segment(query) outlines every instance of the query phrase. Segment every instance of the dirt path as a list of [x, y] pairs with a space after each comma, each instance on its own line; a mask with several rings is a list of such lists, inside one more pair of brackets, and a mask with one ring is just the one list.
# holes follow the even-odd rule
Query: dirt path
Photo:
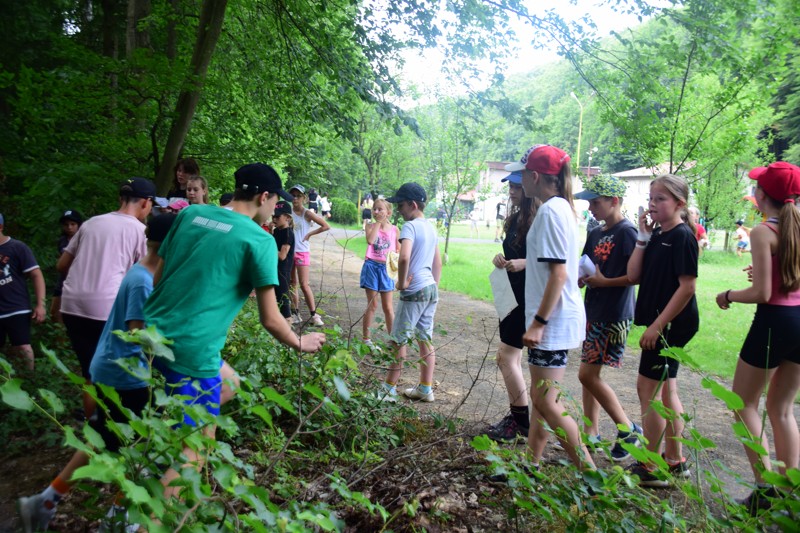
[[[454, 293], [441, 292], [437, 310], [435, 342], [437, 349], [435, 403], [419, 405], [421, 411], [433, 410], [442, 415], [464, 419], [469, 431], [478, 431], [487, 424], [497, 422], [508, 410], [508, 401], [501, 375], [494, 362], [494, 354], [498, 341], [497, 320], [494, 308], [491, 304]], [[701, 470], [713, 470], [726, 484], [726, 491], [738, 498], [750, 491], [735, 479], [737, 475], [748, 481], [752, 477], [741, 444], [735, 439], [731, 426], [734, 419], [723, 403], [702, 386], [702, 376], [682, 368], [679, 381], [681, 397], [685, 410], [692, 418], [685, 431], [693, 428], [716, 444], [716, 448], [701, 451], [696, 458]], [[363, 238], [363, 232], [333, 230], [312, 240], [312, 277], [316, 293], [324, 295], [320, 308], [335, 316], [338, 323], [346, 330], [361, 317], [366, 304], [364, 293], [358, 286], [362, 260], [338, 245], [336, 238]], [[604, 377], [615, 390], [625, 410], [633, 420], [640, 421], [636, 382], [639, 354], [638, 349], [627, 352], [622, 370], [604, 370]], [[580, 384], [577, 377], [579, 354], [573, 351], [563, 386], [577, 408], [580, 404]], [[615, 434], [617, 428], [604, 412], [600, 419], [601, 433], [608, 440]], [[416, 385], [417, 370], [404, 371], [399, 387]], [[561, 455], [548, 447], [547, 453], [558, 459]], [[354, 336], [360, 336], [360, 325], [352, 329]], [[601, 458], [599, 465], [610, 465], [610, 461]], [[795, 404], [795, 416], [800, 418], [800, 408]], [[693, 451], [684, 446], [684, 454], [690, 456]], [[490, 266], [487, 270], [476, 275], [488, 275]], [[528, 383], [527, 368], [523, 368]], [[446, 266], [442, 276], [447, 276]]]

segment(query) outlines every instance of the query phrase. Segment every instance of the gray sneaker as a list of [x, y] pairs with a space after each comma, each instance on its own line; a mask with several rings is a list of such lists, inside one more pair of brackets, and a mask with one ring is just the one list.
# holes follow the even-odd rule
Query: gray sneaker
[[22, 521], [23, 529], [26, 533], [31, 533], [37, 531], [47, 531], [49, 523], [55, 515], [55, 505], [51, 508], [45, 507], [45, 498], [40, 494], [28, 497], [22, 497], [17, 500], [17, 507], [18, 513]]
[[630, 453], [622, 446], [622, 443], [630, 444], [638, 447], [641, 444], [638, 436], [642, 435], [643, 432], [641, 427], [634, 423], [632, 431], [628, 432], [618, 432], [618, 436], [617, 441], [614, 445], [610, 453], [612, 461], [619, 462], [623, 461], [630, 457]]

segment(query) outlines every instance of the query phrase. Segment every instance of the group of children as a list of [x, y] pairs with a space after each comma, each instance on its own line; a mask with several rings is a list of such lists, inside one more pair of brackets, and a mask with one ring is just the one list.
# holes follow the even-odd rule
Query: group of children
[[[698, 269], [698, 243], [688, 216], [688, 187], [684, 179], [667, 173], [652, 180], [648, 208], [640, 210], [637, 227], [623, 217], [620, 210], [626, 185], [614, 177], [596, 177], [575, 197], [589, 201], [592, 215], [603, 224], [589, 232], [583, 251], [595, 268], [579, 270], [578, 232], [571, 188], [570, 157], [557, 147], [536, 144], [518, 162], [507, 165], [510, 209], [504, 224], [503, 252], [493, 259], [494, 267], [506, 269], [518, 306], [501, 321], [498, 362], [509, 393], [510, 414], [487, 432], [501, 442], [525, 435], [531, 467], [538, 468], [551, 429], [577, 468], [596, 468], [576, 421], [566, 413], [557, 384], [564, 379], [569, 351], [581, 347], [579, 378], [583, 386], [584, 430], [590, 444], [599, 441], [598, 418], [601, 406], [619, 428], [610, 458], [621, 462], [641, 443], [662, 460], [635, 461], [629, 468], [643, 486], [666, 487], [669, 477], [687, 477], [690, 469], [682, 452], [683, 410], [676, 383], [680, 360], [660, 352], [666, 348], [685, 346], [699, 330], [695, 287]], [[326, 338], [320, 333], [298, 337], [289, 325], [297, 320], [298, 299], [285, 296], [290, 284], [301, 287], [314, 323], [322, 324], [308, 283], [309, 237], [329, 229], [325, 219], [304, 207], [305, 189], [299, 184], [286, 191], [273, 168], [259, 163], [236, 170], [236, 189], [229, 210], [199, 205], [150, 220], [147, 250], [120, 282], [91, 354], [78, 355], [87, 379], [119, 388], [123, 405], [138, 413], [147, 407], [147, 383], [116, 379], [120, 367], [108, 361], [142, 354], [109, 334], [112, 329], [133, 329], [153, 324], [174, 343], [175, 360], [154, 364], [166, 379], [168, 393], [186, 395], [215, 415], [238, 383], [234, 372], [220, 357], [228, 327], [254, 287], [263, 326], [280, 341], [301, 351], [317, 351]], [[800, 193], [800, 168], [781, 162], [750, 172], [757, 184], [756, 199], [767, 221], [753, 230], [752, 287], [739, 291], [729, 290], [717, 296], [719, 307], [726, 310], [732, 302], [758, 303], [756, 315], [741, 354], [733, 386], [746, 405], [735, 414], [768, 450], [757, 408], [766, 383], [770, 382], [767, 405], [782, 471], [797, 467], [800, 440], [791, 407], [800, 385], [800, 214], [795, 206]], [[371, 326], [380, 298], [395, 357], [376, 396], [383, 401], [395, 401], [408, 343], [417, 339], [420, 353], [419, 384], [402, 391], [410, 399], [432, 402], [435, 355], [432, 339], [441, 267], [435, 228], [423, 217], [428, 195], [417, 183], [406, 183], [390, 198], [371, 203], [373, 222], [366, 225], [367, 253], [360, 280], [369, 302], [362, 321], [364, 342], [371, 346]], [[600, 378], [602, 366], [620, 367], [631, 323], [646, 327], [639, 343], [642, 349], [637, 382], [642, 427], [629, 419], [611, 387]], [[5, 253], [15, 241], [3, 236], [0, 216], [0, 265], [4, 266], [1, 288], [26, 274], [35, 280], [37, 308], [0, 309], [1, 334], [17, 333], [13, 317], [43, 320], [44, 282], [31, 253]], [[26, 531], [46, 526], [58, 501], [69, 488], [71, 473], [88, 459], [79, 453], [43, 493], [19, 500]], [[122, 206], [141, 222], [149, 214], [155, 190], [137, 178], [121, 188]], [[759, 485], [745, 502], [753, 511], [765, 507], [780, 492], [764, 483], [763, 472], [770, 469], [769, 460], [745, 447]], [[67, 273], [65, 288], [74, 285], [69, 273], [76, 260], [91, 261], [91, 255], [78, 252], [92, 232], [83, 226], [60, 258], [58, 270]], [[530, 403], [520, 368], [522, 349], [526, 347], [531, 378]], [[183, 453], [192, 467], [202, 466], [202, 456], [187, 446]], [[96, 325], [77, 321], [73, 343]], [[274, 240], [249, 221], [264, 223], [272, 218]], [[400, 231], [390, 222], [393, 204], [405, 222]], [[179, 470], [177, 465], [163, 476], [167, 494]], [[390, 278], [386, 264], [397, 254], [397, 283]], [[61, 310], [68, 315], [82, 304], [63, 301]], [[650, 404], [660, 397], [670, 418]], [[66, 226], [80, 218], [67, 212], [61, 220]], [[30, 347], [29, 339], [11, 339], [14, 346]], [[236, 250], [235, 257], [221, 257], [221, 249]], [[399, 303], [394, 310], [391, 295], [399, 289]], [[585, 301], [581, 301], [580, 286], [586, 286]], [[112, 516], [125, 511], [112, 507]], [[120, 412], [105, 415], [122, 419]]]

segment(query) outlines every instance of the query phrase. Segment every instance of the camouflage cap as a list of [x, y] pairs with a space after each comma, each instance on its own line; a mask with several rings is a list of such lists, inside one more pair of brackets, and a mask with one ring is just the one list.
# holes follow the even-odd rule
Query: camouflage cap
[[624, 181], [616, 177], [609, 175], [597, 175], [583, 187], [586, 189], [576, 194], [574, 198], [585, 200], [591, 200], [600, 197], [614, 197], [623, 198], [627, 191], [627, 186]]

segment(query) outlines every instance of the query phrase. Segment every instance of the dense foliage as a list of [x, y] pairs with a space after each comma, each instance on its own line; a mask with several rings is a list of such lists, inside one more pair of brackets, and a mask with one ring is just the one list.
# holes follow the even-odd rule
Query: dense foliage
[[358, 209], [354, 203], [344, 198], [331, 198], [331, 219], [335, 222], [342, 224], [349, 225], [357, 223], [359, 220], [359, 213]]

